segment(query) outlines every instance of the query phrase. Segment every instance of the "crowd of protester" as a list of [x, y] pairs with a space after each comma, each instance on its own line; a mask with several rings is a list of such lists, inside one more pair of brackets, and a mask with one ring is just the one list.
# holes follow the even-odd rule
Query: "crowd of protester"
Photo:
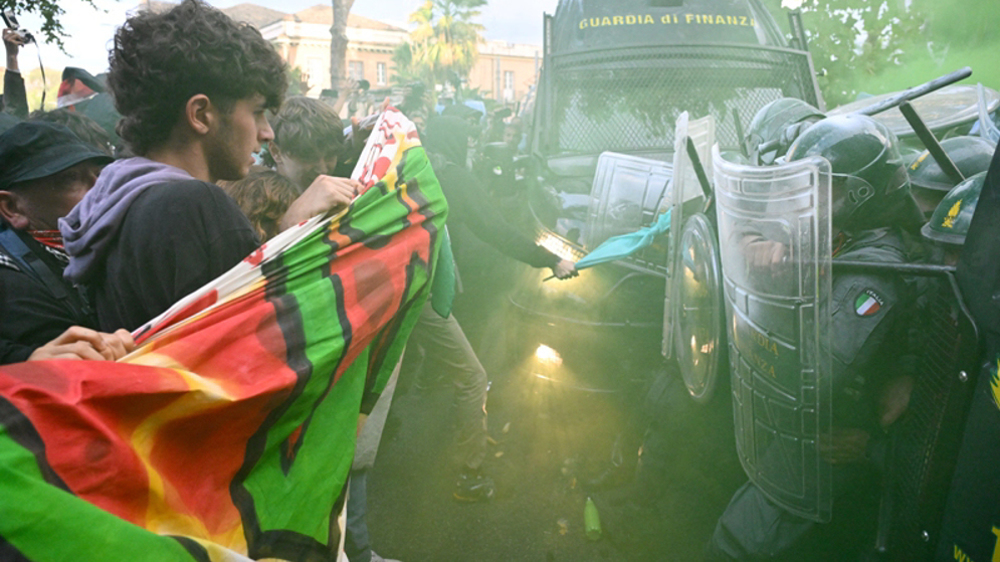
[[[108, 73], [98, 78], [73, 67], [64, 72], [57, 109], [29, 112], [24, 82], [19, 73], [18, 52], [24, 40], [8, 28], [3, 35], [7, 55], [0, 140], [0, 259], [0, 364], [49, 359], [119, 360], [135, 347], [130, 332], [232, 267], [268, 239], [306, 218], [349, 205], [362, 186], [348, 177], [372, 124], [352, 120], [347, 131], [337, 110], [344, 102], [285, 96], [287, 77], [285, 64], [258, 32], [199, 2], [190, 0], [165, 13], [144, 12], [131, 18], [116, 34]], [[574, 267], [523, 236], [487, 203], [466, 165], [468, 141], [478, 133], [463, 119], [452, 117], [423, 118], [421, 93], [407, 99], [418, 122], [425, 126], [425, 146], [451, 204], [452, 220], [468, 224], [478, 236], [515, 258], [564, 278], [575, 275]], [[443, 361], [456, 387], [457, 449], [462, 460], [456, 477], [455, 498], [464, 501], [487, 501], [494, 495], [494, 483], [481, 469], [487, 448], [486, 374], [450, 309], [434, 310], [429, 301], [414, 332], [413, 345]], [[365, 484], [395, 384], [395, 374], [377, 406], [361, 409], [361, 420], [376, 412], [364, 425], [350, 482], [346, 552], [352, 562], [383, 561], [370, 547], [366, 521]], [[88, 102], [111, 98], [118, 117], [109, 130], [87, 115]]]
[[[30, 112], [17, 61], [21, 37], [7, 29], [3, 34], [7, 57], [0, 130], [0, 364], [52, 359], [117, 360], [136, 347], [129, 332], [220, 275], [284, 229], [316, 215], [346, 208], [362, 187], [349, 176], [372, 122], [339, 117], [340, 102], [286, 95], [287, 66], [258, 32], [195, 0], [188, 0], [167, 12], [136, 14], [116, 34], [105, 77], [67, 68], [57, 110]], [[483, 180], [472, 171], [467, 152], [472, 141], [504, 143], [512, 153], [521, 147], [525, 134], [521, 121], [502, 113], [488, 117], [459, 103], [438, 114], [426, 106], [423, 92], [413, 92], [401, 105], [419, 126], [422, 141], [450, 207], [449, 224], [456, 224], [513, 259], [564, 279], [577, 275], [574, 264], [541, 247], [499, 213]], [[434, 357], [455, 389], [457, 467], [453, 497], [462, 501], [489, 501], [496, 485], [482, 467], [487, 454], [487, 373], [449, 307], [426, 303], [407, 350]], [[846, 368], [873, 373], [869, 382], [854, 380], [838, 391], [879, 406], [865, 410], [882, 417], [836, 420], [874, 435], [901, 415], [913, 374], [874, 372], [890, 356], [895, 364], [910, 364], [907, 325], [911, 287], [897, 279], [848, 276], [834, 279], [834, 286], [861, 283], [879, 294], [883, 322], [838, 358]], [[886, 185], [901, 164], [891, 161], [892, 170], [866, 180], [876, 199], [850, 203], [865, 212], [833, 216], [841, 254], [861, 261], [908, 262], [921, 221], [907, 188]], [[739, 491], [717, 527], [710, 554], [717, 559], [757, 559], [761, 549], [779, 550], [811, 533], [833, 542], [841, 535], [814, 531], [816, 526], [771, 504], [752, 483]], [[399, 366], [378, 403], [363, 405], [359, 420], [364, 423], [349, 484], [346, 552], [351, 562], [385, 560], [371, 549], [366, 519], [366, 485], [399, 371]], [[848, 128], [855, 137], [867, 127], [885, 133], [869, 118], [830, 123], [816, 116], [790, 150], [789, 160], [816, 153], [832, 160], [836, 173], [861, 175], [855, 162], [841, 162], [821, 143]], [[868, 436], [862, 444], [833, 445], [839, 477], [856, 479], [855, 498], [837, 498], [862, 510], [872, 497], [870, 472], [847, 473], [865, 454]], [[767, 267], [784, 253], [762, 234], [743, 240], [753, 266]], [[83, 105], [111, 99], [118, 114], [114, 129], [87, 116]], [[857, 333], [861, 312], [844, 315], [836, 329]], [[781, 536], [756, 537], [743, 526], [770, 524]], [[455, 286], [434, 286], [437, 291], [454, 292]]]

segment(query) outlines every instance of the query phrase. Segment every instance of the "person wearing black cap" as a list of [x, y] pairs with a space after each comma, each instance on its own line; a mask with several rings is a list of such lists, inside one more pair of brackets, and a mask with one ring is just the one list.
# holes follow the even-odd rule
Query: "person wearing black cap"
[[64, 127], [47, 123], [23, 122], [0, 135], [0, 290], [0, 365], [32, 359], [66, 357], [115, 359], [133, 346], [128, 332], [101, 335], [87, 328], [95, 326], [95, 321], [80, 293], [61, 276], [67, 259], [57, 228], [57, 221], [68, 213], [93, 185], [103, 166], [112, 161], [109, 156], [82, 142]]

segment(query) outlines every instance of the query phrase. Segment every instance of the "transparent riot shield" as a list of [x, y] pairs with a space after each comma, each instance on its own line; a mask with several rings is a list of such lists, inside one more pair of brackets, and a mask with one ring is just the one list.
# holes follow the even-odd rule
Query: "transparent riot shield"
[[716, 233], [711, 219], [704, 214], [708, 203], [705, 191], [700, 184], [688, 147], [689, 140], [698, 156], [698, 163], [705, 172], [707, 179], [711, 177], [711, 148], [715, 141], [715, 122], [712, 116], [690, 121], [685, 111], [677, 121], [675, 140], [671, 241], [672, 253], [668, 277], [663, 348], [666, 355], [671, 354], [677, 360], [682, 378], [689, 393], [696, 401], [707, 402], [712, 397], [718, 376], [720, 354], [725, 346]]
[[[667, 162], [605, 151], [599, 158], [589, 205], [586, 235], [583, 242], [588, 250], [592, 250], [611, 237], [633, 232], [654, 223], [665, 201], [670, 201], [670, 179], [672, 175], [672, 166]], [[663, 258], [667, 252], [664, 242], [645, 249], [629, 258], [629, 264], [661, 275], [664, 275]]]
[[681, 376], [690, 396], [697, 402], [706, 403], [713, 399], [719, 378], [728, 374], [728, 365], [724, 364], [726, 353], [726, 331], [724, 319], [724, 300], [722, 296], [717, 232], [709, 217], [702, 213], [696, 213], [686, 218], [677, 242], [674, 262], [676, 297], [672, 299], [675, 304], [674, 311], [675, 355]]
[[984, 86], [980, 83], [977, 88], [978, 98], [979, 124], [979, 132], [981, 136], [994, 143], [1000, 142], [1000, 131], [995, 124], [989, 112], [988, 97]]
[[832, 399], [830, 347], [829, 343], [831, 282], [830, 164], [818, 157], [773, 167], [749, 167], [725, 161], [715, 146], [713, 157], [718, 225], [724, 289], [737, 449], [742, 464], [750, 479], [775, 503], [796, 515], [822, 522], [830, 520], [832, 503], [832, 466], [822, 458], [823, 441], [830, 435]]

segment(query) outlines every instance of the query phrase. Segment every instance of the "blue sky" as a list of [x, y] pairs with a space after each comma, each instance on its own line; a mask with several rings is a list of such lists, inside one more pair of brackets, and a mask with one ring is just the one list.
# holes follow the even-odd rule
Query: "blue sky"
[[[134, 0], [93, 0], [99, 9], [94, 9], [81, 0], [64, 0], [61, 4], [66, 13], [62, 17], [63, 25], [71, 36], [65, 40], [68, 57], [53, 46], [41, 45], [41, 58], [46, 68], [60, 69], [68, 65], [82, 67], [96, 74], [107, 68], [107, 50], [116, 28], [124, 21], [127, 11], [134, 9], [138, 2]], [[542, 12], [554, 12], [558, 0], [492, 0], [483, 10], [482, 22], [486, 27], [486, 38], [522, 43], [542, 44]], [[356, 0], [352, 12], [405, 27], [408, 15], [421, 4], [421, 0]], [[257, 4], [285, 12], [294, 12], [324, 2], [320, 0], [256, 0]], [[34, 46], [29, 46], [19, 58], [21, 68], [28, 69], [38, 67], [38, 60]], [[34, 32], [40, 28], [40, 18], [25, 14], [18, 17], [22, 27]], [[243, 0], [209, 0], [210, 4], [223, 8], [239, 3]]]

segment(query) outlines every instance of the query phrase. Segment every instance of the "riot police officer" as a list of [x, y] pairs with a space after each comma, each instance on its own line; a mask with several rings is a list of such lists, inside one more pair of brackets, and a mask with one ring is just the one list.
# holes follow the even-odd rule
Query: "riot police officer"
[[[911, 179], [913, 195], [924, 212], [930, 216], [947, 193], [955, 186], [955, 182], [946, 174], [928, 149], [917, 156], [908, 169], [908, 173]], [[996, 146], [982, 137], [960, 136], [947, 139], [941, 142], [941, 147], [953, 162], [964, 177], [968, 178], [987, 171]]]
[[[832, 432], [820, 436], [820, 453], [824, 461], [832, 465], [834, 505], [832, 522], [823, 525], [783, 510], [751, 482], [739, 489], [719, 520], [708, 549], [708, 560], [856, 560], [868, 543], [864, 538], [873, 534], [879, 494], [876, 461], [885, 430], [905, 411], [916, 365], [912, 352], [914, 334], [909, 328], [915, 312], [915, 288], [900, 276], [842, 273], [833, 270], [830, 333], [833, 383]], [[910, 262], [919, 251], [918, 238], [914, 234], [923, 221], [910, 192], [910, 185], [895, 137], [885, 126], [866, 116], [848, 115], [824, 119], [811, 126], [791, 145], [786, 158], [790, 162], [818, 154], [831, 163], [832, 176], [831, 213], [834, 237], [832, 246], [835, 259], [884, 263]], [[772, 260], [777, 268], [784, 261]]]
[[988, 172], [984, 171], [970, 177], [949, 191], [940, 202], [929, 220], [921, 230], [922, 235], [938, 249], [934, 259], [949, 265], [956, 265], [965, 240]]
[[[770, 165], [785, 154], [796, 138], [815, 123], [826, 117], [819, 109], [797, 98], [781, 98], [767, 104], [757, 112], [748, 127], [744, 141], [746, 154], [755, 165]], [[775, 148], [764, 153], [760, 153], [761, 146], [772, 142], [778, 143]]]

